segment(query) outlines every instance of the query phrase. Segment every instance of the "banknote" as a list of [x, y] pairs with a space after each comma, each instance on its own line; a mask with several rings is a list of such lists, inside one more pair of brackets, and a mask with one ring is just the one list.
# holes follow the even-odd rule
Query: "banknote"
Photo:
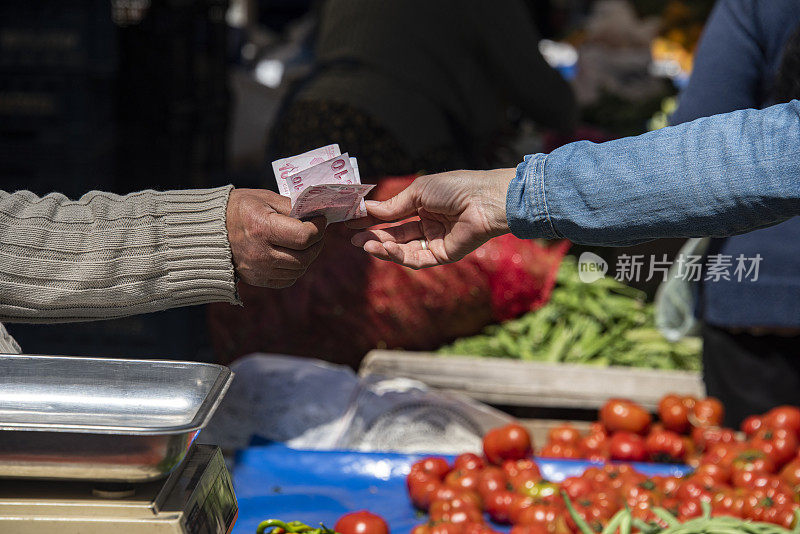
[[328, 223], [334, 223], [364, 216], [361, 212], [364, 198], [375, 185], [351, 184], [343, 184], [327, 183], [306, 187], [298, 196], [293, 198], [290, 216], [302, 219], [322, 215], [326, 217]]
[[338, 144], [332, 144], [297, 155], [279, 159], [272, 162], [272, 166], [275, 178], [281, 195], [290, 196], [290, 188], [287, 182], [287, 178], [292, 175], [306, 170], [319, 164], [341, 155], [340, 149]]
[[335, 184], [356, 185], [356, 180], [355, 173], [350, 162], [349, 155], [346, 153], [289, 176], [286, 179], [291, 199], [293, 204], [301, 193], [306, 189], [312, 186], [327, 184]]

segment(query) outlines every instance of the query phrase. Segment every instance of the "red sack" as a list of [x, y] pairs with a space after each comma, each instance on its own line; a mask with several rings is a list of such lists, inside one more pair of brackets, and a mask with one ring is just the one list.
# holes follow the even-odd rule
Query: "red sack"
[[[351, 230], [339, 224], [328, 227], [324, 249], [304, 276], [288, 289], [274, 290], [239, 284], [244, 308], [221, 304], [209, 306], [209, 319], [212, 342], [219, 362], [226, 363], [251, 352], [270, 352], [312, 357], [356, 367], [367, 352], [375, 348], [402, 348], [408, 350], [432, 350], [458, 337], [475, 334], [488, 324], [512, 318], [543, 305], [549, 298], [560, 261], [570, 244], [566, 241], [544, 244], [507, 235], [493, 239], [457, 263], [416, 271], [373, 258], [350, 243]], [[409, 184], [413, 176], [383, 179], [373, 195], [378, 199], [390, 198]]]

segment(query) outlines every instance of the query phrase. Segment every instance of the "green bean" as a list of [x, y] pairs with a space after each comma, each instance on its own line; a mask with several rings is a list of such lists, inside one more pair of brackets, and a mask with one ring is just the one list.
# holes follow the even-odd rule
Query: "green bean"
[[561, 493], [568, 511], [573, 520], [583, 534], [596, 534], [593, 530], [584, 519], [578, 514], [573, 505], [566, 492], [562, 490]]
[[601, 534], [612, 534], [616, 531], [620, 524], [624, 515], [629, 514], [628, 510], [620, 509], [611, 519], [604, 529], [602, 530]]
[[652, 511], [658, 518], [662, 520], [670, 526], [676, 526], [681, 524], [678, 519], [668, 511], [666, 509], [658, 507], [653, 507]]

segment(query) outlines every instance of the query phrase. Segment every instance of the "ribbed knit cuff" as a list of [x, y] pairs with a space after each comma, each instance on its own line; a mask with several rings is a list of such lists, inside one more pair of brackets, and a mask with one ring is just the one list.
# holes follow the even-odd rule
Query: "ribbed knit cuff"
[[516, 237], [524, 239], [532, 239], [536, 238], [555, 239], [560, 238], [553, 225], [548, 212], [545, 188], [545, 165], [547, 156], [543, 154], [527, 155], [517, 167], [515, 178], [510, 183], [507, 195], [506, 204], [507, 219], [510, 230]]
[[167, 258], [167, 281], [174, 307], [219, 302], [241, 304], [237, 291], [231, 250], [227, 235], [226, 220], [227, 204], [232, 185], [213, 189], [169, 191], [156, 193], [156, 210], [161, 214]]

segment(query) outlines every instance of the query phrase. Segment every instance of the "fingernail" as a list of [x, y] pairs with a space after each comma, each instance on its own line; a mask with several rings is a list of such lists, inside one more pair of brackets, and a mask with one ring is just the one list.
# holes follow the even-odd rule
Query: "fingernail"
[[381, 203], [380, 201], [372, 200], [365, 200], [365, 202], [366, 206], [373, 207], [379, 206]]

